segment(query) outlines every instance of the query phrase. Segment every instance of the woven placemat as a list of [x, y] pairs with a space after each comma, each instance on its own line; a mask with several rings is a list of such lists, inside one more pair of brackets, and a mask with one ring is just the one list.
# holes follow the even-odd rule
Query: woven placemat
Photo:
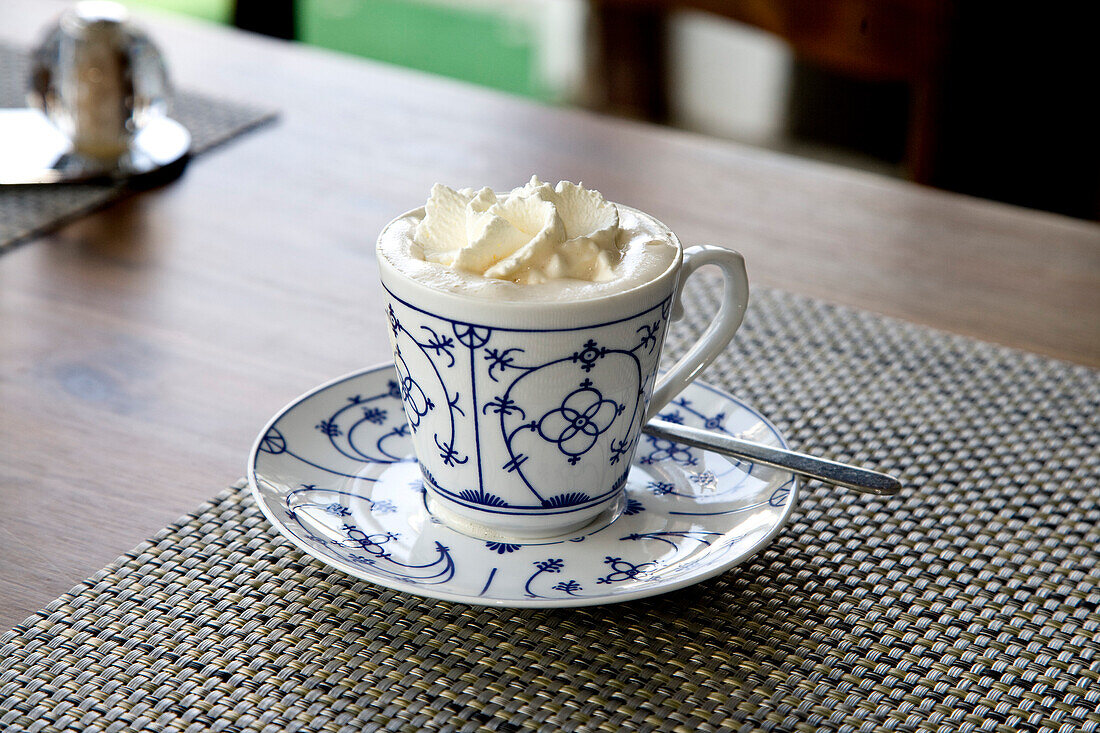
[[[132, 192], [123, 185], [66, 185], [62, 186], [0, 187], [0, 254], [13, 245], [53, 229], [77, 217], [102, 207]], [[201, 154], [275, 118], [275, 112], [179, 90], [175, 95], [171, 115], [188, 129], [192, 136], [192, 155]], [[0, 42], [0, 107], [25, 107], [28, 72], [28, 55], [26, 49]]]
[[[801, 448], [898, 472], [908, 489], [887, 500], [810, 485], [789, 526], [756, 558], [715, 579], [669, 595], [613, 606], [558, 610], [495, 610], [421, 599], [352, 579], [303, 554], [272, 530], [242, 485], [234, 486], [0, 638], [0, 729], [121, 731], [600, 730], [741, 731], [1100, 731], [1100, 445], [1100, 373], [774, 291], [759, 291], [735, 345], [709, 370], [706, 379], [752, 400]], [[714, 313], [714, 289], [698, 288], [688, 293], [689, 313]], [[673, 352], [706, 323], [700, 316], [671, 343]]]

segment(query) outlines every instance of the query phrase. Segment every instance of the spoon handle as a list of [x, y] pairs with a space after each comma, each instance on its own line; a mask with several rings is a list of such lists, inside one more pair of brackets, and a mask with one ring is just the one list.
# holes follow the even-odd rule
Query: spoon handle
[[897, 479], [885, 474], [804, 454], [740, 439], [714, 432], [684, 426], [659, 420], [650, 420], [643, 428], [643, 432], [655, 437], [668, 440], [789, 471], [804, 477], [821, 480], [826, 483], [876, 495], [895, 495], [903, 488]]

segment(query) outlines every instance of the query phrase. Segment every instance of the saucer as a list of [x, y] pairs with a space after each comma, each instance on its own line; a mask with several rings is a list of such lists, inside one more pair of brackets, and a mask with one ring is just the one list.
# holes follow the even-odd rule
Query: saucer
[[125, 182], [130, 188], [148, 188], [165, 183], [181, 175], [189, 160], [192, 138], [188, 130], [180, 123], [167, 117], [152, 117], [130, 142], [129, 150], [111, 165], [80, 156], [73, 151], [71, 141], [40, 112], [33, 109], [0, 109], [0, 185], [38, 185]]
[[[279, 412], [260, 433], [249, 457], [248, 480], [261, 510], [277, 529], [304, 552], [349, 575], [410, 594], [475, 605], [506, 607], [570, 607], [620, 602], [669, 592], [720, 574], [757, 553], [782, 529], [796, 505], [799, 482], [791, 473], [739, 461], [643, 434], [615, 517], [605, 517], [568, 536], [537, 540], [484, 539], [454, 529], [432, 515], [411, 443], [394, 367], [386, 364], [338, 378], [303, 395]], [[750, 406], [705, 383], [694, 382], [663, 410], [660, 419], [722, 432], [775, 446], [788, 447], [777, 429]]]

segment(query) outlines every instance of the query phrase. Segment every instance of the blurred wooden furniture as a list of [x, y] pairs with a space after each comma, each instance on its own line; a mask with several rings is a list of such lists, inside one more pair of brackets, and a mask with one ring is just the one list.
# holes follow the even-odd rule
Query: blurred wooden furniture
[[[1055, 12], [1036, 12], [1031, 5], [947, 0], [590, 0], [592, 23], [590, 99], [596, 109], [662, 122], [669, 114], [668, 63], [665, 32], [670, 15], [677, 10], [698, 10], [763, 29], [788, 43], [796, 58], [788, 112], [791, 131], [833, 142], [891, 160], [900, 157], [909, 179], [944, 189], [1100, 221], [1100, 109], [1091, 101], [1095, 64], [1093, 12], [1087, 6], [1064, 5]], [[893, 87], [900, 84], [907, 90], [907, 114], [893, 110]], [[904, 141], [896, 141], [894, 126], [904, 126]]]
[[654, 121], [664, 121], [669, 113], [668, 62], [665, 35], [670, 14], [679, 10], [697, 10], [744, 23], [773, 34], [788, 43], [797, 59], [863, 80], [904, 82], [909, 88], [909, 111], [904, 162], [913, 181], [928, 183], [932, 179], [938, 106], [942, 90], [942, 76], [951, 28], [953, 0], [590, 0], [593, 40], [590, 68], [593, 79], [592, 100], [598, 109]]
[[[1069, 360], [1100, 366], [1100, 226], [945, 193], [662, 128], [546, 106], [429, 76], [228, 29], [160, 15], [142, 19], [166, 54], [179, 86], [280, 109], [280, 121], [196, 160], [179, 182], [132, 198], [0, 256], [0, 628], [12, 625], [241, 476], [250, 444], [267, 419], [292, 398], [327, 379], [389, 358], [373, 249], [376, 234], [388, 219], [423, 202], [432, 184], [514, 186], [536, 173], [548, 180], [582, 180], [614, 199], [650, 212], [671, 226], [685, 242], [734, 245], [745, 254], [754, 284], [774, 286]], [[0, 40], [28, 44], [64, 4], [50, 0], [8, 0], [0, 5]]]

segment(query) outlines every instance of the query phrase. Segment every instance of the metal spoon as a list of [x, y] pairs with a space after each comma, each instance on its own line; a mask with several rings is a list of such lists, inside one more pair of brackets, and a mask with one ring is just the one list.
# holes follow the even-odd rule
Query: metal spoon
[[888, 475], [857, 467], [753, 442], [710, 431], [680, 425], [660, 420], [652, 420], [643, 426], [643, 432], [652, 436], [789, 471], [804, 477], [820, 480], [826, 483], [876, 495], [895, 495], [903, 488], [897, 478]]

